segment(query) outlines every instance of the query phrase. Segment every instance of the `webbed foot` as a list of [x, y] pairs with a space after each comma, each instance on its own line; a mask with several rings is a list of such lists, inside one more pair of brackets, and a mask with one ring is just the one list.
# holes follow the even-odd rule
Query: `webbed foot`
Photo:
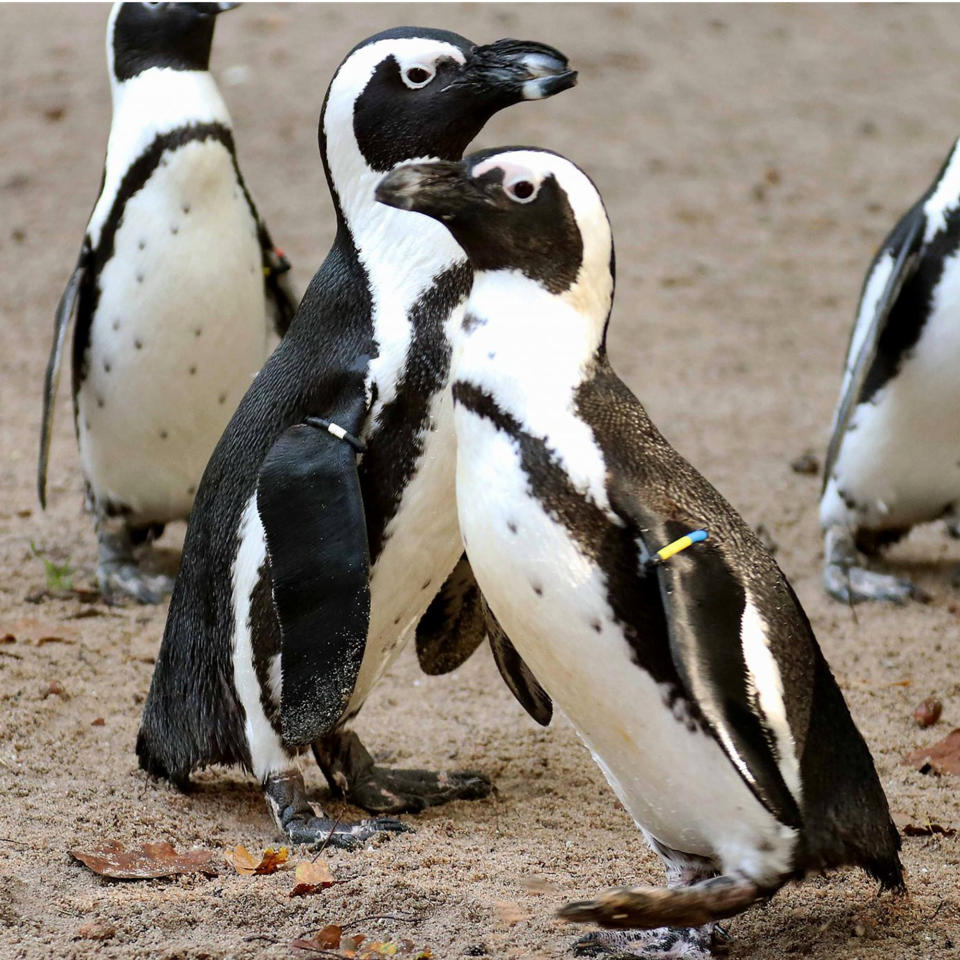
[[173, 578], [161, 573], [151, 573], [144, 568], [135, 556], [135, 545], [149, 543], [153, 538], [153, 528], [131, 529], [122, 521], [112, 518], [100, 517], [97, 524], [98, 544], [98, 557], [97, 580], [104, 599], [111, 604], [120, 604], [131, 598], [145, 604], [159, 604], [171, 593], [174, 583]]
[[701, 881], [690, 886], [617, 888], [606, 891], [594, 900], [567, 903], [558, 912], [558, 916], [568, 922], [592, 922], [606, 928], [651, 930], [660, 927], [700, 927], [737, 914], [765, 895], [756, 884], [743, 876], [727, 874]]
[[838, 524], [827, 528], [825, 539], [825, 563], [823, 575], [824, 587], [830, 596], [848, 605], [868, 601], [878, 601], [905, 604], [909, 599], [926, 600], [926, 594], [908, 579], [868, 570], [866, 558], [857, 545], [859, 539], [865, 545], [869, 543], [879, 548], [882, 544], [898, 537], [902, 531], [854, 532]]
[[292, 843], [330, 846], [343, 849], [357, 849], [379, 833], [410, 832], [410, 828], [401, 822], [391, 818], [379, 818], [352, 823], [348, 822], [339, 822], [325, 816], [318, 816], [307, 800], [303, 779], [297, 770], [281, 774], [276, 774], [269, 777], [263, 787], [265, 799], [276, 824]]
[[150, 574], [141, 569], [136, 562], [121, 563], [115, 562], [101, 562], [97, 569], [97, 579], [102, 594], [107, 603], [118, 605], [132, 598], [143, 604], [159, 604], [171, 593], [174, 583], [172, 578], [163, 574]]
[[708, 960], [718, 954], [726, 952], [726, 937], [715, 923], [699, 928], [674, 928], [664, 927], [651, 930], [639, 930], [597, 931], [583, 937], [574, 944], [573, 953], [579, 957], [599, 957], [603, 960]]
[[823, 576], [825, 589], [830, 596], [846, 604], [854, 604], [867, 601], [889, 602], [902, 605], [911, 599], [925, 600], [926, 596], [917, 586], [907, 579], [888, 574], [884, 574], [855, 566], [848, 567], [837, 563], [829, 563], [825, 566]]
[[483, 774], [475, 771], [439, 772], [420, 770], [398, 770], [376, 766], [371, 756], [353, 731], [337, 731], [313, 746], [314, 754], [332, 789], [352, 803], [374, 813], [418, 812], [429, 806], [434, 806], [460, 799], [470, 800], [486, 797], [491, 789], [490, 779]]

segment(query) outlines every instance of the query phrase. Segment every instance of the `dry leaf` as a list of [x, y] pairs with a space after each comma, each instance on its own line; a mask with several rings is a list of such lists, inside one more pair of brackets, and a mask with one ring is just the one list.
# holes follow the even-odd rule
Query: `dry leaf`
[[116, 879], [146, 879], [198, 873], [216, 877], [217, 871], [212, 865], [213, 852], [197, 848], [178, 854], [172, 845], [166, 842], [148, 843], [138, 848], [125, 849], [123, 844], [111, 842], [98, 849], [90, 851], [69, 850], [70, 855], [99, 875]]
[[101, 727], [105, 725], [105, 719], [102, 717], [98, 717], [91, 721], [91, 726], [96, 726]]
[[945, 837], [952, 837], [956, 835], [957, 831], [951, 827], [945, 827], [936, 823], [929, 823], [924, 825], [910, 824], [903, 825], [903, 834], [909, 837], [920, 837], [936, 835], [941, 835]]
[[364, 934], [356, 934], [341, 939], [340, 949], [348, 951], [355, 951], [366, 938]]
[[292, 897], [305, 896], [334, 885], [334, 878], [328, 866], [324, 860], [300, 862], [296, 867], [295, 876], [295, 885], [288, 896]]
[[913, 752], [907, 756], [907, 762], [915, 767], [921, 772], [926, 773], [931, 771], [939, 774], [948, 773], [960, 776], [960, 727], [952, 731], [940, 742], [929, 747], [923, 748]]
[[237, 845], [234, 850], [226, 855], [226, 859], [233, 865], [237, 872], [243, 875], [265, 875], [273, 873], [288, 860], [289, 853], [288, 848], [282, 847], [277, 850], [273, 848], [267, 848], [259, 860], [242, 845]]
[[117, 928], [107, 921], [103, 920], [94, 920], [78, 928], [75, 939], [83, 939], [104, 941], [114, 936]]

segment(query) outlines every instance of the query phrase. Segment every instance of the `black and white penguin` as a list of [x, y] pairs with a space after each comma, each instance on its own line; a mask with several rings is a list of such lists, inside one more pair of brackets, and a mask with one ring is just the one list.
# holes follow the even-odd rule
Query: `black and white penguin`
[[[480, 775], [387, 770], [376, 766], [354, 733], [344, 729], [406, 641], [462, 553], [455, 506], [453, 425], [448, 376], [452, 338], [459, 329], [472, 275], [464, 254], [445, 229], [374, 202], [378, 179], [402, 161], [427, 157], [456, 159], [493, 113], [511, 104], [550, 96], [575, 84], [564, 55], [543, 44], [505, 40], [481, 47], [447, 31], [405, 27], [372, 36], [347, 55], [330, 84], [320, 119], [319, 144], [339, 224], [334, 246], [309, 287], [288, 333], [247, 392], [206, 468], [193, 511], [137, 746], [142, 767], [184, 785], [194, 769], [214, 763], [242, 764], [258, 778], [279, 828], [295, 843], [327, 839], [335, 823], [314, 813], [306, 799], [297, 755], [309, 744], [333, 789], [372, 812], [396, 812], [489, 792], [489, 782]], [[349, 846], [396, 821], [337, 824], [333, 842]]]
[[465, 550], [484, 598], [534, 676], [573, 723], [618, 796], [666, 865], [668, 889], [624, 889], [562, 910], [564, 918], [631, 930], [591, 935], [581, 949], [663, 957], [705, 957], [719, 922], [810, 870], [858, 864], [893, 889], [902, 885], [898, 838], [869, 751], [853, 722], [798, 600], [771, 556], [722, 496], [668, 445], [608, 361], [604, 343], [614, 288], [612, 236], [601, 197], [586, 175], [565, 158], [529, 147], [475, 153], [460, 163], [418, 163], [392, 172], [377, 189], [380, 200], [442, 221], [469, 255], [475, 276], [451, 373], [457, 448], [457, 500]]
[[267, 321], [282, 335], [297, 306], [283, 274], [290, 266], [273, 244], [239, 172], [229, 114], [208, 67], [216, 15], [234, 3], [118, 3], [109, 15], [106, 49], [111, 82], [113, 113], [101, 191], [87, 226], [79, 259], [58, 307], [45, 384], [38, 476], [39, 501], [45, 506], [49, 447], [60, 365], [70, 321], [75, 313], [72, 374], [75, 424], [89, 507], [94, 514], [98, 541], [100, 588], [109, 600], [131, 595], [142, 602], [158, 603], [172, 586], [171, 578], [142, 570], [133, 549], [157, 534], [167, 522], [187, 517], [208, 458], [237, 404], [276, 341]]
[[901, 603], [921, 593], [908, 579], [867, 569], [868, 557], [901, 538], [915, 525], [943, 518], [951, 535], [960, 537], [960, 383], [954, 372], [960, 359], [960, 146], [958, 140], [931, 187], [901, 219], [876, 254], [865, 279], [847, 354], [842, 385], [825, 463], [820, 518], [825, 538], [824, 584], [829, 594], [845, 602], [883, 600]]

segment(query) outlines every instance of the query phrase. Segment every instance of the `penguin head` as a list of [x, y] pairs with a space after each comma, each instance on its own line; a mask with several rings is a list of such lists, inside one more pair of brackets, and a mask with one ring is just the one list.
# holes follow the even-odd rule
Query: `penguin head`
[[614, 254], [611, 227], [601, 196], [590, 178], [570, 160], [549, 151], [527, 147], [510, 147], [474, 152], [460, 162], [438, 161], [403, 165], [384, 178], [377, 187], [376, 199], [391, 206], [424, 214], [443, 223], [470, 258], [478, 283], [485, 274], [519, 274], [604, 325], [609, 317], [614, 290]]
[[208, 71], [216, 15], [239, 5], [233, 3], [126, 2], [114, 4], [108, 28], [108, 59], [113, 80], [123, 82], [152, 67], [189, 71]]
[[320, 121], [320, 146], [331, 187], [342, 202], [346, 191], [358, 189], [358, 175], [371, 174], [362, 185], [364, 202], [369, 205], [376, 180], [399, 164], [416, 159], [434, 158], [456, 160], [495, 112], [523, 100], [542, 99], [575, 85], [577, 76], [562, 53], [541, 43], [510, 40], [479, 46], [452, 32], [423, 28], [401, 27], [378, 34], [358, 45], [344, 60], [329, 86]]

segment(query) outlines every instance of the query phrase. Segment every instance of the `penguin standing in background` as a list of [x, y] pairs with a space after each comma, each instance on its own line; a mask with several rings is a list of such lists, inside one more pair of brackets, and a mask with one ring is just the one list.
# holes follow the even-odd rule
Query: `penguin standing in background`
[[239, 172], [228, 111], [208, 67], [216, 15], [235, 3], [118, 3], [112, 8], [107, 29], [107, 56], [111, 80], [113, 116], [100, 195], [88, 223], [79, 259], [58, 307], [52, 348], [46, 374], [38, 475], [39, 499], [46, 506], [46, 474], [60, 364], [70, 322], [75, 313], [72, 373], [75, 424], [87, 494], [98, 537], [98, 582], [108, 601], [131, 596], [144, 603], [159, 603], [172, 586], [171, 578], [142, 569], [134, 548], [158, 536], [167, 522], [187, 518], [207, 460], [231, 414], [275, 342], [266, 317], [281, 336], [297, 307], [282, 275], [290, 266], [273, 244]]
[[848, 603], [877, 599], [901, 603], [922, 593], [908, 579], [867, 569], [868, 557], [904, 536], [914, 525], [945, 518], [950, 534], [960, 537], [960, 380], [956, 375], [960, 354], [960, 146], [958, 140], [931, 187], [899, 221], [874, 258], [863, 285], [856, 321], [849, 343], [840, 398], [835, 414], [824, 470], [819, 516], [825, 537], [824, 584], [829, 595]]
[[[320, 118], [320, 149], [339, 224], [334, 246], [308, 288], [292, 326], [245, 396], [209, 462], [195, 502], [137, 745], [141, 766], [184, 786], [193, 770], [212, 764], [242, 764], [258, 778], [277, 825], [292, 842], [328, 841], [351, 847], [378, 829], [397, 829], [397, 820], [379, 820], [352, 825], [316, 815], [306, 798], [298, 755], [310, 745], [332, 789], [371, 812], [392, 813], [488, 793], [490, 784], [484, 776], [377, 768], [355, 734], [344, 729], [405, 643], [462, 554], [455, 506], [453, 425], [448, 376], [452, 338], [459, 329], [472, 274], [463, 252], [445, 229], [374, 202], [378, 179], [402, 162], [418, 158], [457, 159], [494, 112], [523, 100], [537, 100], [569, 88], [577, 78], [562, 54], [543, 44], [506, 40], [480, 47], [450, 32], [404, 26], [370, 37], [347, 55], [330, 84]], [[428, 634], [445, 619], [435, 607]]]
[[461, 163], [420, 163], [396, 170], [379, 185], [377, 198], [396, 207], [426, 214], [444, 223], [472, 260], [474, 280], [451, 373], [457, 448], [457, 500], [466, 553], [486, 602], [536, 679], [572, 722], [618, 796], [666, 865], [668, 887], [614, 890], [596, 901], [567, 905], [561, 916], [622, 929], [595, 933], [581, 942], [582, 952], [682, 958], [708, 957], [718, 923], [809, 871], [858, 864], [891, 889], [903, 886], [898, 837], [872, 761], [795, 595], [771, 556], [735, 511], [663, 438], [606, 358], [605, 340], [614, 289], [612, 236], [602, 199], [583, 171], [556, 154], [524, 147], [474, 153]]

